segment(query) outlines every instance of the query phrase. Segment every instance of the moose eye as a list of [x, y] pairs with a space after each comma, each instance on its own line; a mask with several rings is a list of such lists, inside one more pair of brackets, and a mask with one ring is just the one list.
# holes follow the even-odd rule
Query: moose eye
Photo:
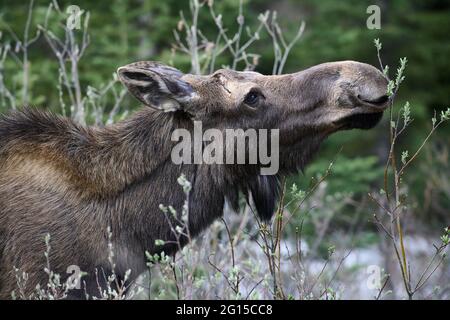
[[244, 103], [251, 106], [251, 105], [255, 105], [259, 100], [260, 96], [260, 93], [255, 91], [251, 91], [245, 96]]

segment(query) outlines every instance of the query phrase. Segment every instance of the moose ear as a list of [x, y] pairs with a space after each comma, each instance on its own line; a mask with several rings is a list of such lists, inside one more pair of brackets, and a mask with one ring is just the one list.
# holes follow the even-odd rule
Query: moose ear
[[175, 111], [181, 109], [183, 105], [187, 103], [194, 97], [195, 93], [190, 84], [182, 80], [183, 73], [176, 69], [156, 62], [142, 61], [123, 66], [118, 69], [118, 76], [121, 81], [136, 98], [146, 105], [167, 112]]

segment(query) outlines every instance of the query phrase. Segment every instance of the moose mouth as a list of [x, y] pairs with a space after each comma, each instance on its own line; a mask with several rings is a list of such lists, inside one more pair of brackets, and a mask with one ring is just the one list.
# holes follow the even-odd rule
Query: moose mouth
[[334, 123], [340, 130], [353, 129], [370, 129], [374, 127], [379, 123], [382, 118], [383, 112], [389, 105], [389, 98], [387, 95], [383, 95], [376, 98], [369, 98], [359, 95], [358, 94], [355, 100], [360, 106], [358, 111], [348, 115], [340, 119]]
[[370, 129], [376, 126], [381, 120], [383, 115], [383, 110], [378, 112], [366, 113], [359, 113], [350, 115], [338, 120], [334, 123], [342, 130], [351, 129]]

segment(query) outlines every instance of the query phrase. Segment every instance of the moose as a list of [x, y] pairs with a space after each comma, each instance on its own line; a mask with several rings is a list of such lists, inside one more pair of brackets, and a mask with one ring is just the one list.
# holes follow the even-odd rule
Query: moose
[[[178, 218], [161, 212], [160, 204], [172, 205], [180, 215], [183, 205], [188, 202], [188, 216], [185, 227], [193, 238], [222, 215], [225, 202], [238, 211], [240, 194], [252, 200], [259, 219], [268, 221], [272, 218], [280, 191], [279, 180], [304, 168], [327, 136], [340, 130], [372, 128], [379, 122], [390, 101], [386, 94], [387, 80], [379, 70], [368, 64], [352, 61], [331, 62], [317, 65], [296, 73], [280, 75], [263, 75], [256, 72], [221, 69], [208, 76], [185, 74], [175, 68], [156, 62], [142, 61], [118, 68], [118, 77], [131, 94], [144, 105], [128, 118], [104, 127], [85, 127], [65, 117], [31, 108], [0, 115], [0, 298], [8, 299], [16, 286], [14, 267], [29, 274], [26, 291], [31, 294], [37, 284], [44, 285], [49, 278], [45, 273], [45, 235], [51, 234], [51, 250], [48, 257], [53, 271], [64, 275], [68, 265], [78, 265], [83, 272], [84, 290], [70, 289], [68, 298], [85, 298], [83, 290], [91, 296], [97, 295], [99, 285], [94, 270], [111, 272], [108, 260], [108, 241], [113, 244], [116, 262], [115, 272], [120, 279], [129, 268], [133, 280], [146, 269], [145, 252], [173, 254], [189, 241], [187, 237], [177, 238], [171, 226]], [[175, 143], [170, 137], [176, 129], [193, 130], [193, 121], [200, 121], [205, 129], [279, 129], [279, 171], [273, 175], [262, 175], [259, 170], [260, 164], [175, 164], [171, 159], [171, 151]], [[176, 182], [182, 174], [191, 184], [188, 201], [185, 193]], [[154, 244], [160, 238], [164, 243]]]

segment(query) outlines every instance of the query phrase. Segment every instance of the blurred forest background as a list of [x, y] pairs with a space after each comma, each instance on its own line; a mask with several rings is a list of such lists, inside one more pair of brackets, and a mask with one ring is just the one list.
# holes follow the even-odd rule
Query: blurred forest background
[[[267, 10], [277, 10], [279, 22], [287, 38], [294, 37], [301, 21], [305, 21], [305, 30], [299, 41], [292, 49], [283, 73], [295, 72], [319, 63], [340, 60], [355, 60], [379, 66], [373, 40], [378, 37], [383, 44], [382, 57], [394, 73], [400, 57], [408, 57], [406, 79], [396, 99], [396, 106], [410, 101], [412, 122], [407, 134], [398, 141], [398, 150], [416, 150], [430, 129], [432, 115], [450, 106], [450, 0], [357, 1], [311, 0], [245, 0], [244, 7], [245, 24], [253, 31], [258, 27], [258, 15]], [[359, 247], [370, 246], [382, 242], [383, 237], [371, 220], [375, 208], [367, 196], [368, 191], [381, 189], [384, 170], [389, 150], [388, 121], [386, 115], [382, 123], [373, 130], [342, 132], [331, 137], [325, 142], [319, 154], [305, 172], [289, 180], [288, 187], [293, 183], [305, 190], [325, 172], [330, 162], [334, 159], [333, 171], [326, 180], [326, 189], [311, 206], [304, 227], [304, 235], [317, 256], [325, 255], [343, 234], [357, 234], [348, 241]], [[174, 29], [183, 34], [183, 26], [180, 22], [180, 11], [184, 11], [189, 21], [189, 1], [122, 0], [104, 1], [71, 0], [58, 2], [63, 14], [69, 5], [76, 5], [85, 11], [81, 17], [82, 26], [89, 11], [90, 42], [78, 64], [80, 91], [92, 100], [113, 78], [113, 74], [118, 67], [139, 60], [156, 60], [171, 64], [185, 72], [191, 72], [190, 56], [174, 50]], [[23, 54], [16, 42], [23, 42], [29, 9], [29, 1], [0, 0], [0, 31], [4, 54], [6, 44], [10, 45], [8, 57], [0, 56], [0, 84], [9, 89], [17, 106], [28, 104], [61, 112], [61, 96], [58, 90], [60, 71], [55, 55], [42, 33], [28, 48], [29, 95], [23, 96]], [[405, 176], [408, 209], [406, 213], [404, 231], [407, 235], [426, 234], [433, 240], [439, 239], [443, 227], [450, 225], [450, 125], [445, 125], [438, 130]], [[256, 71], [271, 74], [274, 57], [270, 36], [262, 29], [249, 51], [255, 53]], [[215, 0], [214, 11], [222, 14], [223, 24], [232, 35], [238, 30], [239, 0]], [[28, 38], [33, 38], [38, 30], [38, 25], [44, 25], [50, 0], [35, 0]], [[199, 27], [208, 39], [213, 39], [218, 32], [209, 12], [206, 8], [199, 13]], [[370, 30], [366, 27], [367, 7], [376, 3], [381, 9], [381, 29]], [[115, 120], [124, 115], [123, 110], [132, 110], [140, 105], [127, 94], [120, 102], [124, 109], [113, 116]], [[63, 17], [53, 16], [48, 20], [49, 29], [59, 37], [58, 24], [64, 23]], [[100, 101], [105, 111], [114, 108], [113, 99], [107, 95]], [[11, 109], [11, 100], [6, 98], [3, 91], [0, 101], [0, 111]], [[225, 53], [217, 58], [216, 67], [229, 66], [230, 60]], [[112, 94], [120, 95], [122, 85], [114, 83], [115, 90]], [[291, 233], [300, 223], [293, 220]], [[76, 37], [82, 37], [83, 30], [75, 31]], [[237, 64], [237, 70], [245, 66]], [[96, 119], [87, 119], [93, 124]]]

